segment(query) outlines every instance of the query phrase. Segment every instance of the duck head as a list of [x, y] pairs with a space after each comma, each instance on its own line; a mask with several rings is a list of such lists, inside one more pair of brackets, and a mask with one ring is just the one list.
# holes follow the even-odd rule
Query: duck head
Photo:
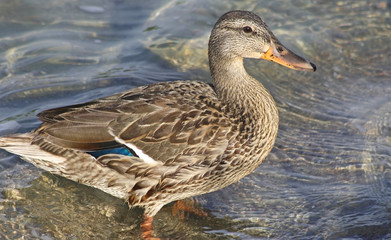
[[299, 56], [281, 44], [261, 18], [252, 12], [235, 10], [235, 11], [227, 12], [218, 20], [213, 29], [209, 42], [209, 58], [217, 57], [226, 59], [247, 58], [259, 58], [268, 60], [296, 70], [311, 71], [315, 71], [316, 67], [314, 64]]

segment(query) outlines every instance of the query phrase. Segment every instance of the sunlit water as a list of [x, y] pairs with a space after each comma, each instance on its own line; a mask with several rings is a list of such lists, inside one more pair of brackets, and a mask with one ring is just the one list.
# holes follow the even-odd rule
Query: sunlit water
[[[183, 218], [172, 215], [172, 205], [167, 206], [159, 212], [154, 223], [157, 236], [190, 239], [391, 239], [391, 7], [388, 1], [328, 1], [324, 0], [264, 1], [102, 1], [75, 1], [14, 0], [0, 2], [0, 134], [29, 131], [39, 125], [36, 114], [45, 109], [92, 100], [137, 86], [160, 81], [183, 79], [210, 81], [207, 65], [207, 42], [211, 28], [220, 15], [229, 10], [238, 9], [252, 10], [264, 18], [275, 34], [287, 46], [318, 65], [317, 73], [296, 72], [264, 61], [245, 60], [246, 68], [270, 90], [278, 105], [280, 113], [280, 129], [274, 150], [264, 163], [253, 173], [239, 182], [219, 191], [195, 198], [196, 204], [207, 216], [188, 214]], [[99, 191], [44, 172], [8, 153], [0, 151], [0, 238], [51, 239], [138, 239], [140, 235], [138, 226], [142, 217], [141, 209], [129, 209], [124, 202]]]

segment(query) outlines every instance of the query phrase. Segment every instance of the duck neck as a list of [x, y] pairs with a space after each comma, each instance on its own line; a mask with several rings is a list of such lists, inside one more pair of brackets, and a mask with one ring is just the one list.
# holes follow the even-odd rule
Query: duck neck
[[227, 105], [229, 111], [234, 115], [242, 117], [244, 115], [248, 115], [257, 122], [273, 124], [278, 124], [278, 114], [276, 106], [272, 97], [262, 84], [248, 74], [245, 69], [243, 63], [243, 58], [238, 57], [229, 59], [223, 59], [219, 58], [215, 60], [213, 56], [210, 56], [210, 68], [212, 77], [213, 77], [217, 94], [221, 101]]

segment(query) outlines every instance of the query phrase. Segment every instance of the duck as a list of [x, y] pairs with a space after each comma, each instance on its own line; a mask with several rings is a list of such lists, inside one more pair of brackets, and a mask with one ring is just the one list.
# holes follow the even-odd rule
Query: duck
[[171, 202], [215, 191], [234, 183], [254, 171], [264, 160], [272, 149], [277, 136], [279, 119], [278, 111], [272, 96], [264, 86], [246, 72], [243, 62], [244, 58], [264, 59], [295, 70], [308, 71], [316, 71], [315, 65], [287, 48], [277, 39], [269, 28], [259, 16], [250, 11], [234, 10], [223, 14], [213, 27], [208, 44], [208, 57], [213, 86], [203, 81], [180, 80], [168, 82], [161, 82], [135, 88], [107, 97], [85, 103], [46, 110], [37, 115], [42, 122], [38, 128], [28, 133], [19, 133], [0, 137], [0, 148], [17, 155], [41, 169], [101, 190], [116, 197], [123, 199], [132, 207], [138, 206], [144, 208], [144, 215], [141, 225], [143, 239], [150, 239], [153, 235], [152, 221], [157, 212], [165, 205]]

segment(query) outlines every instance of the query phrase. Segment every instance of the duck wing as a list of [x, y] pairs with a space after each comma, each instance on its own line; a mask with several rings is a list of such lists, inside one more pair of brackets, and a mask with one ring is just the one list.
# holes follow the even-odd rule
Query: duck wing
[[188, 81], [177, 81], [168, 83], [159, 83], [137, 88], [105, 98], [87, 103], [48, 110], [43, 112], [38, 115], [43, 122], [41, 126], [35, 131], [37, 135], [34, 142], [38, 144], [38, 140], [43, 138], [48, 142], [62, 147], [86, 151], [94, 151], [119, 147], [126, 147], [138, 157], [147, 162], [152, 163], [156, 161], [166, 164], [173, 164], [205, 161], [206, 160], [212, 161], [226, 150], [230, 140], [237, 133], [230, 120], [224, 113], [226, 107], [220, 103], [214, 90], [207, 83]]

